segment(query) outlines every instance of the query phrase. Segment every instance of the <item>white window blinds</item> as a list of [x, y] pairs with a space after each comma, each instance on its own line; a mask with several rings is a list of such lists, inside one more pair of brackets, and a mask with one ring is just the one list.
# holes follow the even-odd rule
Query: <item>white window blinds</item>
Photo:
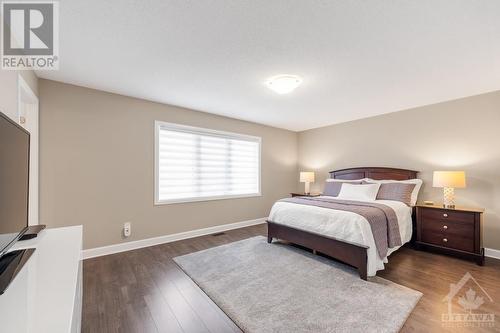
[[156, 122], [156, 204], [205, 200], [260, 195], [260, 138], [199, 128], [161, 122]]

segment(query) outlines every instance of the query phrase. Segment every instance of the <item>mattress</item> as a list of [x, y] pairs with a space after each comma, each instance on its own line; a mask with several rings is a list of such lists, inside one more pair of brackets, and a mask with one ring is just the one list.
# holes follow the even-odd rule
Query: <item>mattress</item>
[[[384, 264], [388, 262], [389, 255], [401, 247], [399, 246], [390, 248], [386, 257], [382, 258], [379, 257], [369, 222], [362, 216], [358, 214], [350, 212], [320, 207], [278, 201], [273, 205], [268, 219], [276, 223], [307, 231], [313, 232], [338, 239], [356, 243], [368, 246], [367, 254], [368, 260], [368, 265], [367, 270], [368, 276], [374, 276], [378, 270], [384, 269]], [[397, 217], [402, 244], [409, 242], [412, 235], [412, 208], [403, 203], [398, 201], [382, 200], [371, 201], [373, 202], [386, 205], [393, 209]]]

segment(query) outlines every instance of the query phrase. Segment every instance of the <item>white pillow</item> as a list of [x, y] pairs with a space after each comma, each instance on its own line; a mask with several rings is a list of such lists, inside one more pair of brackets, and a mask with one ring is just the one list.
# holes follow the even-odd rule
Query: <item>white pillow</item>
[[352, 200], [360, 200], [364, 201], [369, 200], [369, 201], [376, 200], [377, 195], [381, 184], [366, 184], [356, 185], [344, 183], [341, 188], [340, 192], [337, 198], [341, 199]]
[[366, 178], [365, 181], [371, 183], [377, 184], [388, 183], [400, 183], [411, 184], [415, 184], [415, 186], [412, 192], [411, 197], [411, 206], [415, 206], [417, 202], [419, 192], [423, 183], [424, 182], [420, 179], [412, 179], [399, 181], [393, 180], [376, 180], [368, 178]]

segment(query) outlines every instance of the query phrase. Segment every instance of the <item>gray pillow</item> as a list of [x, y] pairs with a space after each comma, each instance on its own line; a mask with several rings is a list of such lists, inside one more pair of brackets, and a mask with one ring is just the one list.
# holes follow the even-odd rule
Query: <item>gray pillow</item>
[[412, 192], [416, 184], [396, 183], [382, 183], [376, 198], [378, 200], [387, 200], [400, 201], [410, 206], [411, 204], [411, 198]]
[[326, 182], [325, 187], [323, 193], [323, 195], [328, 196], [337, 197], [339, 194], [343, 183], [347, 183], [356, 185], [360, 185], [361, 181], [358, 182], [354, 181], [344, 181], [346, 182], [339, 181], [336, 181], [332, 182]]

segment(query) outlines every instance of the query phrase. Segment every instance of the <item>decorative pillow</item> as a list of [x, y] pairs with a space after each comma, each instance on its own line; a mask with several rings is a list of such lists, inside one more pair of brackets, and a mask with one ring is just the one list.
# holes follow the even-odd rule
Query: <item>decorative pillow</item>
[[327, 181], [324, 188], [323, 195], [328, 196], [337, 197], [339, 194], [341, 190], [343, 184], [349, 184], [360, 185], [362, 181], [331, 181], [327, 180]]
[[379, 200], [389, 200], [400, 201], [404, 203], [409, 206], [411, 206], [411, 196], [416, 184], [410, 184], [394, 182], [395, 183], [382, 183], [378, 192], [376, 199]]
[[354, 184], [344, 183], [341, 188], [340, 192], [338, 196], [339, 199], [353, 200], [370, 201], [376, 200], [377, 194], [379, 190], [381, 184], [362, 184], [356, 185]]
[[399, 181], [393, 180], [375, 180], [367, 178], [367, 179], [363, 180], [367, 183], [376, 183], [380, 184], [389, 183], [396, 183], [411, 184], [415, 184], [415, 186], [412, 192], [411, 197], [411, 206], [415, 206], [417, 202], [419, 192], [423, 183], [424, 182], [420, 179], [412, 179]]

